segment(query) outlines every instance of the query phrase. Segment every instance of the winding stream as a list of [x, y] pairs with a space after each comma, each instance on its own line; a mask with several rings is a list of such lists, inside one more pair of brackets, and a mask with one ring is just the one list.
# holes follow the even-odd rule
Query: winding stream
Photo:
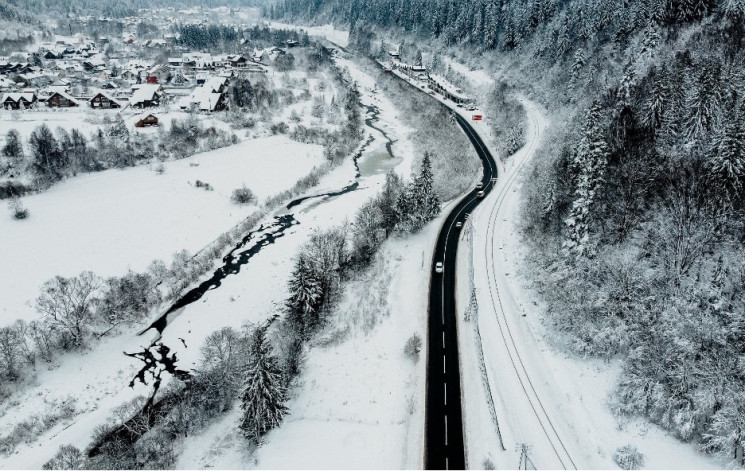
[[[190, 373], [176, 368], [176, 355], [168, 356], [170, 349], [159, 341], [170, 320], [183, 308], [201, 299], [207, 292], [219, 288], [226, 277], [240, 273], [241, 268], [245, 265], [265, 247], [273, 244], [285, 234], [287, 230], [300, 223], [291, 213], [274, 216], [273, 222], [263, 224], [243, 237], [229, 253], [222, 258], [223, 264], [213, 272], [212, 276], [187, 292], [172, 304], [167, 310], [139, 334], [141, 335], [154, 328], [159, 334], [149, 347], [135, 353], [125, 353], [125, 355], [142, 360], [143, 365], [131, 382], [130, 387], [137, 381], [147, 385], [146, 377], [156, 378], [155, 387], [159, 386], [161, 372], [166, 371], [183, 380], [190, 378]], [[385, 152], [366, 152], [369, 146], [377, 140], [371, 133], [353, 158], [356, 174], [353, 182], [336, 191], [300, 197], [289, 202], [286, 206], [287, 211], [310, 199], [321, 198], [314, 206], [324, 203], [328, 198], [340, 196], [358, 189], [360, 185], [360, 179], [389, 169], [400, 163], [401, 159], [395, 157], [392, 150], [393, 141], [384, 130], [374, 125], [379, 121], [380, 109], [374, 105], [363, 105], [367, 112], [364, 123], [370, 129], [382, 135], [385, 140]], [[363, 160], [365, 171], [361, 171], [359, 160]], [[153, 355], [152, 348], [160, 355]]]

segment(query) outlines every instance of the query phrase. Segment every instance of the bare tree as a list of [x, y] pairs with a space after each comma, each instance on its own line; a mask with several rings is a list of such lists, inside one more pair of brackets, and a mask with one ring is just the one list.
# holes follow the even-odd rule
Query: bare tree
[[83, 346], [85, 336], [89, 326], [93, 320], [93, 308], [98, 300], [97, 296], [102, 280], [90, 271], [80, 273], [79, 277], [67, 278], [58, 276], [46, 282], [42, 287], [42, 292], [36, 301], [36, 309], [43, 315], [46, 322], [70, 336], [71, 342], [73, 347]]
[[70, 445], [61, 445], [54, 457], [45, 463], [41, 468], [45, 470], [70, 470], [85, 469], [85, 460], [84, 456], [80, 450], [74, 446]]

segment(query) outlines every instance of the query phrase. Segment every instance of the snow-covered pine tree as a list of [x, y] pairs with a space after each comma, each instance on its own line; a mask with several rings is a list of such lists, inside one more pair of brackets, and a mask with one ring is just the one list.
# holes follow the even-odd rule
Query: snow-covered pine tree
[[727, 107], [723, 130], [711, 158], [708, 162], [709, 177], [714, 188], [722, 188], [723, 194], [719, 197], [728, 198], [735, 198], [741, 193], [743, 181], [745, 177], [745, 122], [745, 106], [735, 95], [731, 100], [730, 106]]
[[399, 220], [398, 214], [396, 206], [398, 197], [402, 193], [404, 186], [399, 176], [393, 170], [386, 175], [386, 181], [383, 190], [377, 200], [377, 203], [382, 215], [382, 225], [386, 233], [387, 239], [395, 228]]
[[569, 233], [564, 245], [570, 255], [583, 256], [591, 256], [593, 252], [589, 242], [589, 222], [591, 218], [591, 211], [596, 194], [603, 182], [603, 176], [607, 162], [608, 150], [602, 122], [602, 110], [598, 102], [594, 102], [587, 113], [581, 139], [574, 152], [571, 164], [571, 169], [574, 175], [574, 199], [570, 212], [570, 216], [565, 221]]
[[259, 445], [262, 436], [270, 430], [278, 426], [288, 411], [285, 404], [286, 398], [286, 391], [276, 357], [272, 355], [270, 347], [266, 338], [266, 327], [258, 327], [253, 334], [250, 356], [246, 368], [241, 399], [241, 408], [243, 412], [240, 427], [246, 438]]
[[431, 158], [428, 152], [425, 152], [422, 163], [420, 174], [416, 181], [419, 192], [418, 196], [419, 200], [417, 201], [421, 225], [420, 227], [432, 220], [440, 213], [440, 200], [434, 189], [434, 176], [432, 170]]
[[576, 87], [576, 86], [586, 62], [583, 49], [581, 48], [577, 48], [579, 49], [575, 52], [574, 59], [571, 70], [571, 75], [570, 84], [572, 88]]
[[318, 311], [322, 301], [323, 293], [321, 280], [313, 269], [306, 255], [300, 254], [295, 263], [294, 269], [288, 282], [288, 289], [290, 294], [286, 302], [289, 318], [300, 336], [307, 335], [308, 331], [318, 323]]
[[494, 49], [497, 45], [500, 21], [500, 6], [496, 0], [490, 0], [485, 9], [484, 30], [484, 47], [487, 49]]
[[667, 79], [667, 74], [664, 68], [650, 71], [650, 75], [652, 78], [652, 84], [650, 92], [645, 100], [642, 120], [644, 125], [652, 129], [657, 129], [662, 125], [664, 113], [667, 105], [669, 94]]
[[697, 76], [690, 79], [689, 85], [686, 89], [685, 105], [687, 117], [685, 124], [685, 131], [689, 140], [698, 141], [711, 131], [715, 117], [715, 110], [718, 105], [719, 97], [719, 75], [720, 69], [718, 65], [714, 64], [703, 63]]

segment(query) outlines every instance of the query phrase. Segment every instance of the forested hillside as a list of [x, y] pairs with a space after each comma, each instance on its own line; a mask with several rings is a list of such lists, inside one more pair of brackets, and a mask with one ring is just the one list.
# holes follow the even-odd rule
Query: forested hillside
[[454, 53], [474, 66], [492, 67], [510, 85], [544, 101], [553, 112], [552, 134], [525, 185], [524, 230], [532, 247], [533, 277], [549, 305], [548, 322], [564, 335], [564, 344], [578, 354], [622, 359], [623, 368], [613, 406], [621, 413], [643, 415], [708, 453], [719, 453], [737, 466], [745, 466], [745, 236], [743, 188], [745, 181], [745, 60], [745, 0], [669, 0], [612, 2], [597, 0], [477, 0], [465, 2], [446, 0], [281, 0], [265, 12], [272, 17], [308, 21], [334, 21], [351, 26], [354, 39], [365, 30], [367, 53], [381, 50], [380, 39], [395, 44], [408, 39], [425, 51]]

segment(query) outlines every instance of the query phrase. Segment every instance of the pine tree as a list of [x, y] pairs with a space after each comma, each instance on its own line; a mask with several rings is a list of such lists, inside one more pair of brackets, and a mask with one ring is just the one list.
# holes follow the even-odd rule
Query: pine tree
[[718, 143], [708, 164], [712, 188], [723, 188], [725, 197], [735, 198], [741, 193], [743, 180], [745, 176], [745, 121], [745, 106], [734, 97], [731, 105], [727, 111], [727, 118]]
[[644, 31], [643, 36], [641, 52], [641, 56], [651, 57], [654, 51], [657, 47], [660, 41], [660, 36], [659, 25], [654, 21], [650, 21]]
[[39, 180], [46, 182], [53, 182], [59, 180], [63, 174], [64, 168], [62, 156], [57, 142], [47, 124], [43, 124], [32, 131], [29, 141], [29, 146], [31, 154], [31, 167], [34, 174]]
[[652, 87], [644, 104], [643, 123], [648, 127], [652, 129], [659, 129], [662, 124], [669, 97], [669, 91], [667, 81], [667, 75], [663, 69], [656, 73], [650, 72], [652, 79]]
[[22, 166], [23, 168], [24, 153], [20, 135], [18, 131], [13, 128], [6, 133], [6, 142], [2, 149], [2, 154], [8, 158], [9, 160], [10, 167], [16, 170], [21, 170]]
[[569, 254], [579, 256], [592, 256], [592, 251], [589, 239], [589, 224], [591, 217], [591, 211], [596, 195], [602, 184], [603, 176], [607, 162], [608, 151], [601, 120], [603, 115], [599, 103], [595, 102], [590, 108], [586, 116], [582, 137], [574, 152], [571, 170], [574, 174], [574, 198], [569, 217], [565, 222], [569, 232], [568, 239], [564, 244]]
[[422, 226], [435, 218], [440, 212], [440, 200], [434, 189], [434, 176], [432, 172], [431, 159], [429, 153], [425, 152], [422, 162], [420, 174], [416, 181], [416, 186], [419, 191], [417, 204], [420, 215], [421, 225]]
[[390, 171], [386, 176], [386, 181], [383, 190], [377, 200], [377, 203], [382, 215], [382, 225], [387, 239], [395, 228], [399, 220], [396, 208], [397, 200], [403, 190], [404, 186], [399, 176], [394, 171]]
[[574, 57], [574, 61], [572, 67], [572, 71], [570, 83], [575, 87], [585, 65], [585, 58], [583, 49], [579, 48], [575, 53]]
[[286, 400], [286, 389], [283, 383], [282, 373], [275, 356], [271, 354], [270, 347], [266, 338], [266, 327], [259, 327], [253, 334], [250, 356], [246, 369], [241, 398], [241, 408], [243, 412], [240, 426], [246, 438], [259, 445], [262, 436], [270, 430], [279, 426], [288, 410], [285, 404]]
[[312, 268], [309, 259], [302, 253], [298, 258], [288, 283], [289, 295], [286, 305], [291, 320], [299, 336], [304, 336], [318, 323], [318, 311], [323, 300], [322, 281]]

